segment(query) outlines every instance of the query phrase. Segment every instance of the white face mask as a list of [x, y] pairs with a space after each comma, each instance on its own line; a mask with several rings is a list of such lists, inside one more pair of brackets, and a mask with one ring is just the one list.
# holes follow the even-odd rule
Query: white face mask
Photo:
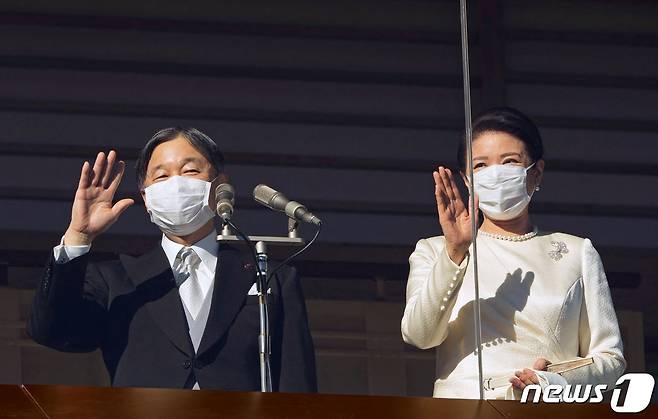
[[178, 236], [184, 236], [195, 232], [215, 216], [209, 205], [209, 199], [211, 188], [211, 182], [184, 176], [174, 176], [164, 181], [155, 183], [144, 189], [146, 206], [152, 222], [158, 226], [161, 230]]
[[485, 213], [488, 218], [495, 220], [509, 220], [518, 217], [529, 204], [531, 197], [527, 191], [527, 172], [535, 163], [526, 168], [510, 164], [489, 166], [474, 173], [475, 191], [479, 199], [479, 208]]

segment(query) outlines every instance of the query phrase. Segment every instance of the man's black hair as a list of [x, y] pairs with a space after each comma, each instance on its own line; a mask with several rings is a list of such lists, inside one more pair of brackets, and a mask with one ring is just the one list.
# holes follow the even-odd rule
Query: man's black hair
[[179, 137], [183, 137], [201, 154], [206, 158], [216, 172], [216, 176], [224, 172], [224, 158], [222, 153], [217, 144], [208, 136], [195, 128], [187, 127], [169, 127], [156, 132], [150, 140], [146, 144], [140, 152], [136, 164], [137, 185], [142, 190], [146, 176], [147, 168], [153, 152], [156, 147], [161, 144]]

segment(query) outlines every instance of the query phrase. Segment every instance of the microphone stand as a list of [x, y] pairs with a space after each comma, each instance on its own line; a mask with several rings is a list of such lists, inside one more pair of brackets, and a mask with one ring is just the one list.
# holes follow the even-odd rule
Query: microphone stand
[[289, 218], [287, 237], [267, 236], [243, 236], [243, 238], [233, 234], [229, 221], [225, 222], [222, 229], [221, 234], [217, 236], [218, 243], [232, 243], [241, 241], [246, 238], [249, 244], [255, 241], [255, 246], [257, 266], [257, 277], [256, 282], [257, 286], [259, 310], [259, 321], [260, 331], [258, 339], [259, 345], [259, 357], [261, 380], [261, 392], [272, 392], [272, 383], [270, 363], [271, 349], [270, 326], [269, 322], [268, 301], [268, 260], [267, 245], [299, 246], [305, 243], [303, 239], [298, 236], [297, 232], [298, 222]]

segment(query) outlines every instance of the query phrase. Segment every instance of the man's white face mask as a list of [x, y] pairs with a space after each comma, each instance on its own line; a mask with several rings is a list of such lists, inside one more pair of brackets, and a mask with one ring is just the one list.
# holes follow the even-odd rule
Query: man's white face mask
[[209, 204], [209, 199], [211, 188], [211, 182], [185, 176], [174, 176], [164, 181], [155, 183], [144, 189], [146, 207], [152, 222], [158, 226], [162, 231], [178, 236], [186, 236], [198, 230], [214, 217], [214, 213]]
[[479, 207], [487, 217], [493, 220], [510, 220], [519, 216], [529, 204], [532, 196], [527, 193], [527, 172], [535, 163], [526, 168], [521, 166], [508, 164], [502, 165], [493, 165], [474, 172], [474, 179], [475, 191], [479, 199]]

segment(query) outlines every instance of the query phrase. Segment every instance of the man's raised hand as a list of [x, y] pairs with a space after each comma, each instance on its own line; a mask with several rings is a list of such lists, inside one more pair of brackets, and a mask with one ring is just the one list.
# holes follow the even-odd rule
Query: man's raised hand
[[68, 245], [85, 245], [89, 244], [100, 234], [109, 228], [127, 208], [134, 204], [134, 200], [129, 198], [120, 200], [113, 204], [114, 196], [123, 176], [125, 168], [125, 162], [116, 160], [116, 153], [113, 149], [106, 155], [102, 152], [98, 153], [92, 169], [90, 163], [85, 161], [82, 167], [79, 183], [74, 199], [70, 224], [64, 236], [64, 243]]

